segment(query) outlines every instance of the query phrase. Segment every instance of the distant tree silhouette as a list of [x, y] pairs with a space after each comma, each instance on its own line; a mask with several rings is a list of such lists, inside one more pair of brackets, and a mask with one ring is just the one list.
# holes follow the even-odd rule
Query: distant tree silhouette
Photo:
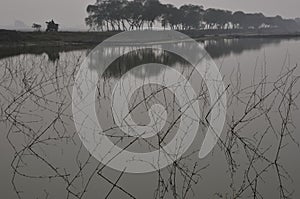
[[206, 22], [208, 29], [222, 29], [226, 26], [225, 25], [231, 22], [231, 17], [232, 15], [230, 11], [226, 11], [218, 9], [212, 9], [210, 8], [205, 11], [204, 17], [204, 21]]
[[158, 0], [97, 0], [96, 3], [87, 7], [88, 16], [85, 20], [87, 25], [91, 30], [106, 31], [116, 31], [140, 29], [144, 29], [145, 25], [148, 29], [152, 29], [156, 22], [160, 22], [162, 28], [166, 29], [167, 28], [179, 30], [189, 30], [193, 29], [197, 30], [202, 29], [241, 29], [245, 30], [249, 29], [276, 28], [280, 28], [284, 30], [298, 29], [300, 23], [298, 18], [298, 23], [294, 20], [287, 20], [279, 16], [271, 17], [267, 17], [260, 13], [246, 13], [239, 11], [233, 13], [230, 11], [210, 8], [206, 10], [201, 6], [189, 4], [190, 5], [184, 5], [178, 8], [171, 4], [163, 4]]
[[149, 29], [152, 29], [154, 24], [156, 20], [159, 20], [163, 13], [163, 5], [158, 1], [160, 0], [146, 0], [144, 4], [144, 13], [142, 14], [143, 18], [147, 23]]
[[234, 29], [237, 29], [242, 28], [242, 24], [245, 19], [245, 15], [246, 15], [245, 13], [241, 11], [236, 11], [238, 12], [234, 12], [231, 19], [232, 24]]
[[172, 29], [180, 29], [180, 25], [182, 24], [183, 14], [183, 12], [179, 10], [179, 9], [174, 6], [170, 4], [168, 4], [164, 6], [163, 11], [163, 15], [162, 17], [164, 21], [163, 23], [164, 23], [163, 27], [166, 28], [168, 26]]
[[295, 21], [299, 26], [300, 24], [300, 18], [296, 18]]
[[39, 32], [41, 31], [41, 27], [43, 27], [39, 24], [33, 23], [32, 28]]
[[204, 11], [203, 6], [191, 5], [184, 5], [180, 7], [180, 11], [182, 12], [182, 29], [186, 30], [189, 29], [197, 29], [202, 28], [202, 26]]

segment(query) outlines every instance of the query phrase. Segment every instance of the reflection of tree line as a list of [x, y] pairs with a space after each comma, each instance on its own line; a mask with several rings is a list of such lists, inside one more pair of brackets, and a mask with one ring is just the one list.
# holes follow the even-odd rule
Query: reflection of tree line
[[234, 54], [240, 54], [244, 51], [249, 50], [258, 50], [267, 45], [275, 44], [279, 44], [282, 40], [281, 39], [267, 38], [260, 38], [262, 39], [256, 38], [245, 38], [241, 39], [231, 39], [211, 40], [205, 41], [205, 48], [212, 58], [218, 58], [226, 56], [228, 56], [233, 53]]
[[[278, 38], [261, 38], [263, 39], [255, 38], [244, 38], [242, 39], [224, 39], [210, 40], [204, 41], [205, 48], [212, 58], [218, 58], [230, 55], [231, 53], [236, 54], [240, 54], [246, 50], [256, 50], [268, 45], [274, 44], [278, 44], [283, 40]], [[22, 47], [4, 48], [0, 48], [0, 59], [1, 59], [13, 56], [17, 56], [23, 54], [31, 54], [38, 55], [47, 54], [49, 61], [55, 62], [55, 61], [59, 60], [59, 53], [64, 52], [69, 52], [75, 50], [83, 50], [92, 49], [94, 46], [77, 46], [55, 47], [41, 47], [34, 46], [30, 47]], [[150, 61], [157, 61], [154, 63], [159, 63], [166, 64], [171, 66], [175, 64], [174, 56], [163, 54], [160, 55], [150, 49], [143, 52], [143, 59]], [[132, 63], [134, 62], [138, 64], [146, 63], [140, 60], [140, 55], [134, 53], [130, 53], [127, 55], [126, 62]], [[126, 71], [126, 68], [119, 70]], [[122, 57], [119, 61], [126, 58]], [[124, 65], [123, 67], [129, 67]], [[114, 63], [115, 65], [118, 63]]]
[[[179, 56], [173, 53], [168, 52], [156, 49], [146, 48], [148, 49], [141, 49], [134, 51], [132, 51], [120, 57], [111, 64], [110, 65], [104, 73], [103, 76], [106, 77], [114, 77], [119, 78], [131, 69], [137, 66], [144, 65], [142, 64], [156, 63], [165, 65], [169, 66], [173, 66], [177, 64], [184, 65], [188, 65], [189, 63]], [[157, 71], [157, 69], [153, 69], [149, 67], [144, 69], [147, 76], [154, 76], [161, 71]]]
[[[141, 49], [133, 51], [124, 55], [120, 57], [116, 60], [108, 67], [103, 75], [105, 77], [113, 77], [118, 78], [133, 68], [140, 65], [150, 63], [158, 63], [173, 67], [176, 66], [189, 66], [190, 64], [181, 57], [173, 53], [168, 52], [156, 49], [146, 48], [148, 49]], [[278, 44], [282, 41], [279, 39], [260, 39], [247, 38], [243, 39], [232, 39], [212, 40], [204, 41], [205, 49], [213, 59], [229, 56], [231, 54], [240, 54], [246, 50], [257, 50], [267, 45]], [[155, 76], [159, 71], [146, 68], [146, 72], [148, 76]], [[91, 69], [97, 70], [98, 65], [90, 65]], [[114, 50], [110, 50], [109, 52], [114, 52]]]
[[55, 47], [56, 46], [51, 47], [35, 46], [28, 46], [26, 47], [10, 47], [0, 48], [0, 59], [3, 59], [8, 57], [17, 56], [24, 54], [40, 55], [45, 54], [48, 56], [49, 61], [54, 62], [59, 60], [60, 59], [60, 55], [58, 55], [62, 52], [68, 52], [76, 50], [82, 50], [87, 49], [92, 47], [71, 46], [62, 46], [64, 47], [59, 46]]

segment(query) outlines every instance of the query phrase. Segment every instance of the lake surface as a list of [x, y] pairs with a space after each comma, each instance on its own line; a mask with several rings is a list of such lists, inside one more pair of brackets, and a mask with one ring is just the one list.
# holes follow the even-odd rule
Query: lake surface
[[[173, 164], [159, 171], [145, 174], [133, 174], [123, 173], [104, 166], [87, 151], [80, 140], [74, 124], [72, 112], [72, 94], [75, 78], [81, 64], [91, 49], [53, 48], [13, 48], [0, 50], [0, 127], [1, 131], [0, 148], [1, 159], [0, 170], [1, 181], [0, 192], [3, 198], [145, 198], [299, 198], [300, 169], [300, 122], [299, 97], [300, 85], [298, 81], [300, 71], [297, 66], [300, 62], [300, 39], [246, 38], [242, 39], [223, 39], [200, 42], [217, 65], [222, 75], [227, 94], [227, 112], [225, 125], [220, 140], [211, 153], [202, 160], [197, 157], [207, 126], [204, 122], [199, 125], [198, 133], [192, 144], [182, 157]], [[165, 72], [147, 66], [136, 72], [127, 72], [137, 66], [149, 63], [157, 63], [167, 65], [186, 76], [193, 70], [189, 63], [177, 55], [156, 49], [147, 49], [134, 51], [115, 60], [104, 72], [99, 81], [96, 104], [98, 121], [105, 128], [105, 133], [113, 143], [124, 149], [135, 137], [125, 137], [121, 129], [117, 129], [110, 108], [111, 96], [117, 83], [124, 74], [129, 74], [131, 78], [156, 77]], [[164, 132], [173, 129], [165, 137], [163, 145], [170, 142], [179, 129], [176, 119], [181, 114], [178, 103], [170, 90], [145, 100], [144, 96], [162, 88], [157, 85], [151, 85], [135, 93], [128, 103], [130, 107], [137, 107], [131, 114], [134, 121], [141, 125], [146, 125], [150, 122], [147, 108], [157, 103], [167, 108], [167, 122], [162, 128], [160, 135], [164, 136]], [[141, 153], [152, 151], [161, 146], [157, 142], [156, 135], [145, 139], [140, 139], [125, 150]], [[198, 75], [193, 82], [200, 82], [195, 87], [200, 97], [202, 120], [209, 113], [210, 107], [206, 85]], [[107, 48], [106, 57], [127, 48], [127, 46]], [[90, 64], [90, 70], [98, 70], [96, 65]]]

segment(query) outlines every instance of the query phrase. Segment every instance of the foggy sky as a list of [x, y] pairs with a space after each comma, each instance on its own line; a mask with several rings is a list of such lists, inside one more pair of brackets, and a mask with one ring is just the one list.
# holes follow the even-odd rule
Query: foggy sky
[[[0, 26], [13, 25], [15, 20], [21, 20], [30, 26], [33, 22], [45, 25], [45, 21], [53, 18], [64, 27], [81, 28], [85, 28], [84, 19], [87, 15], [86, 10], [87, 5], [95, 2], [97, 0], [0, 0]], [[162, 3], [171, 3], [178, 6], [189, 3], [202, 5], [206, 8], [210, 7], [226, 9], [234, 11], [239, 10], [247, 12], [261, 12], [268, 16], [280, 15], [286, 18], [291, 18], [300, 17], [300, 0], [161, 0]]]

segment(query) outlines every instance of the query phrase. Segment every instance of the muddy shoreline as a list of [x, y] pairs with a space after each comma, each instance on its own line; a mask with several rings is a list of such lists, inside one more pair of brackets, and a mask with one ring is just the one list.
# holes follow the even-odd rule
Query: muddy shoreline
[[[40, 32], [22, 32], [16, 31], [0, 30], [0, 48], [23, 47], [32, 47], [37, 46], [48, 47], [66, 47], [83, 48], [87, 48], [95, 46], [103, 41], [108, 38], [116, 34], [121, 33], [117, 31], [113, 32], [58, 32], [54, 33]], [[188, 35], [193, 38], [200, 41], [209, 40], [221, 39], [248, 38], [291, 38], [300, 37], [300, 32], [295, 32], [291, 33], [287, 32], [249, 32], [245, 33], [228, 31], [222, 31], [224, 32], [216, 31], [183, 31], [183, 33]], [[215, 32], [217, 34], [212, 34]]]

